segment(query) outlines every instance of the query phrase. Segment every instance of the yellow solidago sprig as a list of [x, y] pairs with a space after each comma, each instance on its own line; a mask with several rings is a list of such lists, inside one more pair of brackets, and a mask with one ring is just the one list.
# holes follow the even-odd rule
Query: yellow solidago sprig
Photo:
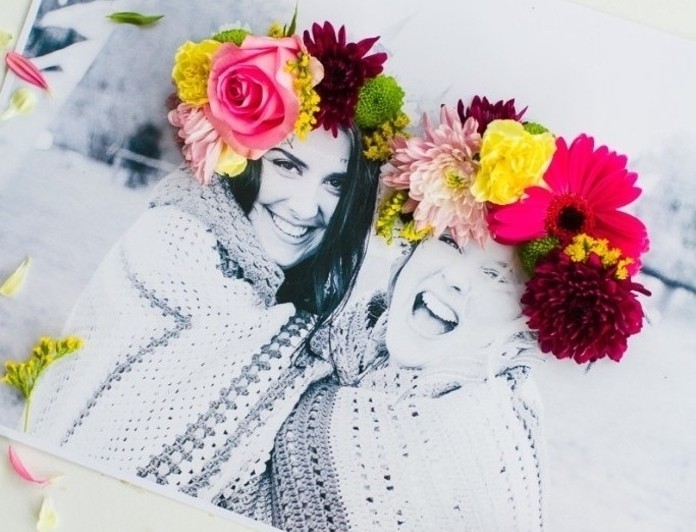
[[404, 220], [404, 207], [409, 197], [407, 190], [395, 190], [392, 194], [388, 195], [379, 207], [376, 223], [376, 234], [384, 238], [388, 244], [392, 243], [395, 236], [401, 237], [408, 242], [417, 242], [421, 240], [431, 232], [431, 228], [427, 227], [420, 230], [416, 230], [413, 220]]
[[607, 269], [616, 268], [615, 277], [620, 280], [627, 279], [629, 275], [628, 266], [633, 263], [633, 259], [622, 257], [621, 251], [617, 248], [613, 248], [609, 246], [608, 240], [604, 239], [595, 239], [583, 233], [574, 237], [571, 243], [564, 248], [564, 253], [570, 257], [573, 262], [585, 262], [592, 253], [596, 254], [599, 258], [603, 267]]
[[319, 111], [319, 105], [320, 99], [314, 87], [317, 82], [314, 75], [316, 70], [312, 64], [312, 59], [310, 55], [304, 52], [300, 52], [296, 61], [289, 61], [285, 69], [293, 75], [293, 80], [294, 89], [300, 103], [300, 107], [299, 114], [294, 127], [294, 131], [298, 138], [305, 139], [312, 130], [316, 122], [315, 114]]
[[404, 112], [400, 112], [394, 119], [383, 123], [374, 130], [368, 133], [363, 133], [363, 151], [364, 155], [368, 160], [377, 161], [386, 161], [392, 156], [391, 141], [397, 136], [408, 137], [405, 131], [410, 122], [409, 117]]
[[526, 187], [539, 184], [548, 166], [555, 151], [555, 140], [552, 134], [547, 132], [531, 133], [520, 123], [515, 120], [494, 120], [488, 126], [483, 134], [480, 155], [480, 168], [471, 190], [477, 201], [489, 201], [498, 205], [507, 205], [520, 199]]
[[56, 361], [80, 349], [84, 344], [84, 340], [75, 336], [68, 336], [62, 339], [55, 339], [51, 337], [45, 336], [40, 338], [33, 348], [30, 357], [23, 362], [5, 361], [5, 373], [0, 380], [18, 390], [26, 401], [25, 406], [24, 428], [26, 432], [28, 425], [28, 420], [31, 395], [37, 381], [46, 368]]
[[208, 102], [207, 87], [211, 66], [211, 58], [222, 44], [219, 40], [207, 39], [197, 43], [189, 41], [180, 46], [176, 53], [174, 65], [172, 72], [172, 78], [177, 88], [177, 94], [182, 102], [195, 106], [201, 106]]

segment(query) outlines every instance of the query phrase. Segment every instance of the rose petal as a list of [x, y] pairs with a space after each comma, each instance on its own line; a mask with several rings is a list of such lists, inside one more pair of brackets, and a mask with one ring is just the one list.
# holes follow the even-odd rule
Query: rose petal
[[14, 36], [10, 33], [0, 30], [0, 49], [4, 49], [11, 42]]
[[5, 61], [8, 69], [25, 81], [31, 84], [46, 90], [49, 90], [47, 81], [43, 75], [35, 65], [31, 61], [20, 54], [12, 51], [6, 52]]
[[8, 455], [11, 467], [19, 477], [28, 482], [43, 486], [51, 482], [52, 478], [36, 478], [28, 471], [11, 444], [8, 448]]
[[32, 112], [36, 106], [36, 95], [29, 88], [18, 88], [12, 94], [8, 107], [0, 116], [0, 122], [5, 121], [17, 116], [26, 115]]
[[45, 497], [40, 510], [36, 527], [38, 532], [49, 532], [55, 529], [58, 523], [58, 515], [51, 497]]
[[28, 255], [11, 275], [0, 285], [0, 295], [7, 297], [12, 296], [23, 284], [29, 264], [31, 260]]

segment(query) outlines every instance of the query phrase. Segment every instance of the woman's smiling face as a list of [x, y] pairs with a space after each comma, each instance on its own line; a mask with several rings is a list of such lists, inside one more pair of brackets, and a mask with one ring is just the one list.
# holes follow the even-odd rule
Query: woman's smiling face
[[386, 339], [387, 349], [391, 359], [404, 367], [422, 367], [439, 357], [461, 354], [484, 348], [492, 343], [496, 335], [506, 334], [505, 330], [520, 313], [519, 298], [520, 286], [512, 266], [512, 249], [490, 241], [483, 249], [473, 242], [460, 250], [447, 234], [438, 239], [429, 239], [417, 247], [401, 271], [395, 284], [390, 306]]
[[347, 133], [340, 131], [336, 139], [331, 133], [320, 128], [311, 132], [306, 140], [291, 139], [270, 150], [263, 156], [259, 194], [249, 214], [249, 218], [261, 244], [268, 256], [284, 269], [294, 266], [315, 252], [321, 241], [339, 200], [343, 183], [346, 178], [351, 142]]

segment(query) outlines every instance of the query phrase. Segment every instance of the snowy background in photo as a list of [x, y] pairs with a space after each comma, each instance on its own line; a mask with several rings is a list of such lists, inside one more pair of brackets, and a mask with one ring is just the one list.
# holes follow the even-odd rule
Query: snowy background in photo
[[[526, 116], [569, 138], [584, 131], [629, 157], [630, 167], [638, 172], [645, 192], [635, 210], [649, 227], [651, 246], [641, 280], [654, 292], [644, 303], [650, 319], [642, 334], [631, 339], [623, 362], [599, 361], [589, 371], [568, 361], [541, 361], [535, 374], [544, 400], [550, 476], [547, 498], [549, 530], [687, 531], [696, 529], [696, 392], [692, 381], [696, 372], [696, 157], [695, 44], [555, 0], [493, 0], [486, 3], [407, 0], [334, 2], [323, 0], [302, 0], [298, 27], [326, 19], [346, 24], [353, 39], [381, 34], [380, 45], [392, 54], [386, 71], [397, 76], [408, 94], [408, 110], [415, 123], [422, 112], [481, 94], [493, 99], [516, 98], [519, 105], [529, 107]], [[25, 287], [12, 299], [0, 299], [0, 360], [24, 358], [38, 335], [57, 335], [76, 297], [109, 247], [145, 207], [153, 184], [180, 162], [163, 101], [172, 90], [169, 79], [174, 51], [185, 39], [201, 40], [227, 22], [246, 22], [261, 33], [274, 20], [287, 21], [294, 7], [293, 1], [220, 0], [197, 10], [189, 0], [45, 0], [39, 5], [33, 28], [20, 38], [27, 52], [44, 71], [52, 88], [52, 97], [42, 96], [34, 114], [0, 124], [0, 279], [8, 275], [27, 254], [34, 258]], [[363, 275], [362, 289], [382, 284], [393, 251], [374, 241]], [[165, 18], [150, 29], [109, 23], [107, 13], [128, 10], [165, 14]], [[3, 386], [0, 390], [0, 424], [17, 428], [22, 403], [13, 391]], [[1, 108], [19, 83], [9, 76], [0, 94]]]

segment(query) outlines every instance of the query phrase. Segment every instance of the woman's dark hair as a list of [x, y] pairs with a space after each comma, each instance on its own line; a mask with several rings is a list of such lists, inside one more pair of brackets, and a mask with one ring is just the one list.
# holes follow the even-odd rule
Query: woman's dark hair
[[[277, 302], [292, 302], [299, 309], [304, 309], [318, 316], [317, 328], [328, 320], [331, 315], [350, 294], [366, 252], [367, 237], [371, 227], [376, 200], [378, 167], [365, 159], [362, 153], [362, 141], [359, 129], [355, 126], [343, 130], [350, 138], [350, 148], [346, 178], [342, 185], [337, 206], [328, 224], [323, 238], [314, 253], [296, 265], [284, 271], [285, 279], [277, 294]], [[249, 162], [245, 171], [233, 179], [222, 180], [225, 186], [248, 215], [259, 194], [262, 164], [261, 159]]]

